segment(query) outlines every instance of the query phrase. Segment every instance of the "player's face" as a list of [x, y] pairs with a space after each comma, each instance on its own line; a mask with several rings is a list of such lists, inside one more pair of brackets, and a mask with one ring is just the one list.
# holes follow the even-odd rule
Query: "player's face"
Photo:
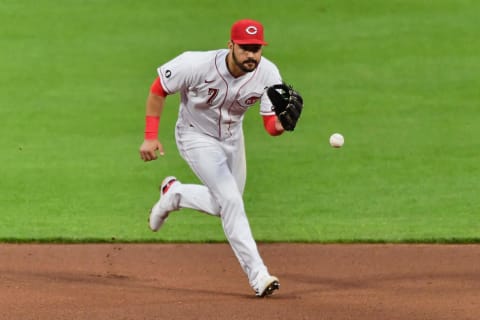
[[262, 45], [241, 45], [233, 43], [231, 50], [232, 50], [232, 57], [235, 64], [238, 68], [244, 72], [251, 72], [255, 70], [258, 65], [260, 61], [262, 53]]

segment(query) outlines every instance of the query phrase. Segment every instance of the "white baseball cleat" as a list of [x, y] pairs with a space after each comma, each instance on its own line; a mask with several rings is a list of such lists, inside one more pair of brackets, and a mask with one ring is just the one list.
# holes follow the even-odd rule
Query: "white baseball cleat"
[[257, 284], [254, 288], [255, 292], [256, 292], [256, 296], [260, 297], [264, 297], [270, 295], [276, 290], [278, 290], [280, 286], [279, 280], [276, 276], [267, 275], [259, 280]]
[[152, 231], [158, 231], [164, 223], [168, 217], [170, 212], [177, 210], [178, 200], [176, 205], [174, 201], [175, 194], [174, 189], [178, 187], [181, 183], [173, 176], [169, 176], [164, 179], [161, 184], [160, 189], [160, 199], [152, 208], [150, 212], [149, 219], [149, 226]]

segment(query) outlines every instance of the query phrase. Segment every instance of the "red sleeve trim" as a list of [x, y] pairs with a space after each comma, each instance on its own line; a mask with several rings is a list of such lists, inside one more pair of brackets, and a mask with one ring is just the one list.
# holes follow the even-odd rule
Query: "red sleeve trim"
[[265, 130], [272, 136], [277, 136], [283, 133], [283, 131], [281, 131], [277, 130], [275, 125], [276, 121], [276, 116], [274, 115], [264, 115], [266, 116], [262, 116]]
[[160, 79], [158, 76], [152, 84], [150, 90], [150, 92], [159, 96], [165, 97], [168, 95], [165, 91], [160, 81]]

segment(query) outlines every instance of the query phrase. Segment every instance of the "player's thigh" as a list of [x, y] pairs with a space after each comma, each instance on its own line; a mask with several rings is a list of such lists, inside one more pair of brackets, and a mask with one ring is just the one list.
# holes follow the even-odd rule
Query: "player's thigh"
[[232, 173], [235, 178], [238, 188], [241, 194], [243, 194], [244, 189], [246, 181], [246, 160], [244, 143], [243, 134], [234, 145], [227, 145], [227, 152], [228, 164]]
[[230, 168], [229, 163], [228, 155], [220, 142], [213, 138], [194, 131], [188, 130], [178, 130], [176, 135], [177, 139], [177, 146], [181, 155], [204, 185], [207, 186], [215, 197], [230, 197], [240, 192], [235, 178]]

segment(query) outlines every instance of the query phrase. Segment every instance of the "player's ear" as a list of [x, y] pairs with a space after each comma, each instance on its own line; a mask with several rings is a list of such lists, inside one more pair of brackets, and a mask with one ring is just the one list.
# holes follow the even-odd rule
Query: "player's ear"
[[227, 48], [230, 50], [232, 50], [234, 44], [232, 40], [229, 40], [227, 44]]

